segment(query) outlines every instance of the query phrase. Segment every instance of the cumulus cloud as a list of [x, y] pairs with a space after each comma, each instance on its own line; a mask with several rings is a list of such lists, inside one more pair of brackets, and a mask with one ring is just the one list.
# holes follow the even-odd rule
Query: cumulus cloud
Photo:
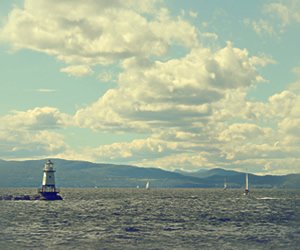
[[[175, 140], [163, 138], [158, 135], [153, 135], [147, 138], [134, 140], [130, 142], [118, 142], [108, 145], [104, 145], [94, 148], [87, 147], [77, 154], [77, 158], [82, 158], [83, 155], [88, 160], [100, 162], [112, 162], [134, 164], [147, 167], [160, 167], [171, 170], [184, 166], [185, 168], [190, 170], [205, 166], [213, 166], [212, 162], [205, 157], [209, 154], [205, 152], [195, 152], [195, 147], [199, 146], [192, 142], [188, 142], [184, 140]], [[70, 155], [66, 156], [70, 158]]]
[[276, 33], [272, 25], [269, 21], [261, 19], [257, 21], [248, 19], [245, 19], [244, 22], [246, 25], [251, 27], [257, 34], [262, 35], [266, 34], [269, 35], [275, 35]]
[[245, 123], [241, 124], [236, 123], [231, 125], [227, 128], [228, 129], [223, 130], [219, 136], [220, 141], [227, 141], [231, 142], [234, 140], [243, 140], [248, 142], [252, 140], [257, 140], [259, 136], [264, 135], [265, 131], [261, 128], [255, 124], [249, 124]]
[[[249, 100], [247, 96], [249, 88], [266, 81], [259, 72], [259, 68], [275, 62], [272, 58], [264, 55], [250, 55], [246, 49], [236, 48], [230, 41], [222, 48], [209, 49], [204, 47], [203, 40], [207, 39], [211, 42], [218, 41], [218, 33], [202, 32], [186, 20], [183, 15], [175, 16], [164, 8], [163, 1], [117, 0], [89, 0], [85, 1], [75, 0], [25, 0], [23, 8], [15, 7], [10, 13], [0, 32], [0, 39], [9, 43], [13, 49], [28, 49], [48, 54], [66, 63], [61, 72], [78, 77], [93, 73], [93, 66], [115, 63], [119, 69], [97, 75], [101, 82], [114, 81], [115, 85], [96, 101], [78, 110], [74, 116], [67, 115], [54, 108], [47, 107], [15, 112], [0, 118], [0, 153], [6, 156], [51, 155], [73, 159], [83, 159], [95, 161], [118, 162], [136, 164], [142, 166], [156, 166], [171, 169], [179, 168], [194, 169], [205, 167], [224, 167], [240, 169], [250, 166], [253, 171], [279, 173], [286, 162], [285, 171], [296, 172], [299, 161], [299, 148], [300, 86], [298, 82], [293, 84], [290, 88], [271, 96], [266, 102]], [[145, 138], [92, 147], [82, 147], [77, 151], [69, 148], [59, 130], [70, 125], [99, 131], [143, 133]], [[295, 0], [295, 8], [283, 2], [266, 5], [264, 10], [269, 19], [245, 20], [245, 24], [251, 26], [257, 33], [274, 35], [279, 26], [282, 30], [293, 22], [298, 22], [297, 5]], [[168, 52], [169, 47], [182, 49], [181, 55], [170, 59]], [[274, 26], [270, 15], [275, 15], [280, 21], [280, 25]], [[198, 13], [188, 12], [189, 17], [196, 18]], [[41, 93], [49, 91], [40, 89]]]
[[68, 115], [60, 113], [58, 109], [47, 107], [43, 107], [41, 108], [37, 108], [25, 111], [16, 111], [12, 114], [4, 116], [0, 118], [0, 142], [1, 140], [0, 151], [2, 156], [8, 158], [42, 157], [51, 154], [56, 154], [61, 151], [65, 150], [67, 146], [64, 141], [64, 137], [54, 130], [67, 126], [65, 125], [70, 122], [70, 118]]
[[297, 117], [299, 118], [286, 118], [281, 121], [279, 125], [280, 129], [281, 129], [287, 134], [293, 137], [299, 137], [300, 139], [300, 126], [299, 128], [300, 122], [300, 116]]
[[[276, 127], [286, 115], [292, 115], [298, 97], [290, 91], [284, 91], [271, 96], [267, 102], [258, 102], [247, 100], [246, 96], [248, 88], [263, 81], [256, 68], [274, 62], [269, 57], [263, 57], [249, 56], [248, 52], [234, 47], [229, 42], [226, 47], [213, 51], [203, 48], [193, 49], [183, 58], [152, 62], [147, 60], [141, 61], [135, 58], [125, 60], [122, 65], [123, 70], [118, 79], [118, 87], [110, 90], [96, 102], [90, 106], [78, 111], [74, 118], [80, 126], [100, 130], [114, 130], [125, 131], [130, 130], [147, 132], [152, 134], [150, 138], [128, 142], [102, 146], [96, 149], [88, 149], [87, 152], [94, 152], [91, 159], [122, 162], [122, 160], [143, 166], [158, 166], [170, 169], [179, 167], [193, 169], [204, 167], [232, 167], [237, 169], [245, 164], [250, 162], [259, 171], [269, 171], [264, 167], [267, 162], [262, 163], [264, 158], [271, 162], [283, 158], [294, 157], [295, 148], [288, 139], [286, 132], [283, 130], [284, 124], [280, 125], [281, 129], [277, 131]], [[295, 167], [287, 169], [295, 172]], [[289, 148], [285, 147], [290, 142]], [[264, 126], [260, 124], [269, 124]]]
[[[79, 110], [75, 117], [80, 126], [96, 129], [111, 129], [121, 131], [133, 130], [151, 133], [151, 137], [141, 140], [102, 146], [96, 149], [87, 149], [86, 152], [93, 152], [92, 159], [99, 161], [103, 160], [120, 162], [124, 161], [142, 166], [158, 166], [170, 169], [181, 167], [188, 169], [195, 169], [203, 167], [228, 167], [238, 169], [253, 167], [254, 171], [265, 173], [269, 171], [280, 173], [276, 167], [282, 158], [291, 159], [297, 159], [296, 153], [299, 146], [298, 142], [292, 141], [288, 133], [296, 133], [297, 122], [282, 122], [287, 116], [295, 119], [299, 113], [297, 108], [298, 98], [297, 94], [287, 90], [271, 96], [267, 102], [259, 102], [247, 100], [246, 95], [249, 87], [262, 81], [256, 70], [256, 66], [263, 66], [272, 61], [266, 58], [250, 57], [247, 51], [235, 48], [229, 43], [226, 47], [213, 52], [206, 49], [194, 49], [184, 57], [163, 62], [138, 61], [137, 59], [129, 59], [124, 61], [123, 66], [124, 71], [119, 75], [117, 88], [109, 90], [103, 97], [89, 107]], [[297, 172], [296, 160], [290, 160], [285, 169], [289, 172]], [[211, 61], [215, 67], [211, 69]]]
[[104, 72], [100, 74], [99, 74], [97, 78], [98, 78], [99, 81], [104, 82], [108, 82], [113, 80], [113, 74], [109, 72]]
[[125, 159], [130, 162], [135, 161], [142, 161], [149, 158], [155, 158], [167, 155], [172, 151], [176, 150], [177, 145], [173, 142], [169, 142], [161, 140], [157, 138], [148, 138], [144, 139], [134, 140], [128, 143], [123, 142], [121, 143], [114, 143], [110, 145], [105, 145], [98, 148], [92, 150], [88, 149], [90, 155], [97, 159], [100, 159], [104, 161], [115, 161], [120, 162]]
[[270, 14], [275, 15], [279, 18], [281, 22], [281, 26], [284, 27], [293, 22], [297, 22], [296, 23], [300, 22], [300, 5], [299, 1], [295, 0], [287, 0], [289, 1], [280, 2], [276, 2], [268, 4], [265, 5], [264, 10], [265, 12]]
[[0, 118], [1, 125], [0, 126], [3, 129], [19, 129], [38, 130], [53, 129], [61, 127], [66, 125], [70, 120], [70, 116], [67, 115], [60, 112], [58, 109], [49, 107], [40, 107], [25, 111], [14, 111], [13, 114], [7, 115]]
[[289, 115], [294, 112], [298, 105], [297, 105], [297, 101], [299, 105], [299, 96], [298, 96], [290, 91], [286, 90], [279, 93], [275, 94], [269, 98], [269, 102], [270, 110], [271, 111], [274, 118], [279, 116], [279, 117], [283, 118]]
[[[15, 7], [11, 12], [0, 34], [0, 39], [10, 43], [14, 49], [30, 49], [52, 55], [68, 64], [81, 65], [108, 64], [131, 56], [146, 57], [153, 55], [161, 55], [166, 52], [171, 42], [175, 42], [184, 46], [194, 46], [197, 42], [197, 30], [187, 22], [178, 17], [177, 19], [171, 18], [169, 14], [165, 9], [158, 7], [160, 1], [151, 0], [146, 2], [137, 0], [123, 1], [90, 0], [87, 2], [66, 0], [55, 3], [50, 0], [35, 1], [31, 0], [25, 0], [24, 7], [20, 8]], [[64, 69], [67, 73], [79, 72], [72, 67]], [[79, 74], [86, 72], [81, 69]], [[147, 14], [147, 18], [142, 15]]]
[[255, 60], [252, 60], [247, 51], [232, 47], [232, 43], [228, 43], [227, 46], [216, 51], [212, 51], [208, 49], [200, 48], [194, 49], [184, 57], [163, 62], [159, 61], [152, 62], [147, 60], [141, 61], [135, 58], [128, 59], [123, 62], [123, 72], [119, 75], [118, 82], [119, 86], [106, 92], [99, 100], [88, 107], [78, 111], [75, 118], [80, 126], [95, 129], [106, 129], [118, 127], [120, 130], [125, 129], [146, 129], [151, 130], [156, 127], [170, 128], [171, 127], [190, 126], [194, 122], [198, 122], [209, 117], [212, 112], [211, 105], [224, 97], [226, 90], [244, 89], [262, 80], [256, 69]]
[[259, 21], [247, 19], [244, 20], [245, 25], [250, 26], [257, 34], [261, 35], [265, 34], [270, 35], [278, 35], [284, 33], [287, 27], [292, 24], [300, 22], [300, 2], [297, 0], [288, 0], [284, 1], [278, 1], [266, 4], [262, 7], [265, 17], [258, 20]]
[[43, 157], [57, 154], [66, 150], [67, 146], [64, 137], [60, 134], [56, 132], [52, 131], [43, 130], [35, 131], [30, 130], [14, 129], [6, 130], [0, 129], [0, 141], [1, 139], [0, 148], [1, 156], [5, 158], [30, 158]]
[[[285, 169], [286, 172], [298, 172], [295, 162], [300, 162], [298, 151], [300, 146], [299, 133], [299, 119], [300, 115], [299, 108], [299, 95], [286, 90], [271, 96], [267, 102], [259, 102], [251, 101], [246, 99], [246, 92], [240, 91], [227, 92], [224, 98], [214, 104], [213, 107], [214, 112], [211, 117], [211, 121], [204, 126], [208, 129], [200, 132], [206, 134], [208, 143], [204, 144], [212, 148], [208, 151], [214, 156], [209, 158], [213, 162], [219, 166], [236, 168], [243, 167], [249, 167], [257, 172], [265, 173], [269, 171], [275, 173], [279, 173], [279, 166], [281, 166], [285, 159], [289, 162], [293, 159], [293, 164], [286, 164]], [[273, 166], [277, 165], [278, 169], [274, 167], [262, 168], [267, 162]], [[217, 163], [214, 159], [220, 159]], [[280, 165], [276, 164], [281, 161]]]
[[93, 73], [90, 67], [85, 65], [75, 65], [73, 66], [69, 66], [61, 69], [60, 71], [66, 73], [71, 76], [79, 77]]
[[64, 137], [58, 133], [51, 131], [42, 130], [40, 131], [18, 130], [7, 130], [5, 131], [1, 129], [0, 132], [0, 141], [1, 139], [0, 148], [1, 156], [5, 158], [18, 158], [43, 157], [58, 153], [64, 151], [67, 147], [64, 141]]

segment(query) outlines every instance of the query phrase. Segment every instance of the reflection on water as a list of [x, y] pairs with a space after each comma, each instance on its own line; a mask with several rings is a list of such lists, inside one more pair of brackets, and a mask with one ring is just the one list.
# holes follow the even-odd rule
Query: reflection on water
[[[62, 201], [0, 201], [0, 249], [40, 249], [44, 248], [53, 249], [299, 249], [300, 239], [300, 213], [299, 209], [300, 195], [298, 191], [276, 190], [253, 190], [249, 197], [244, 197], [242, 190], [182, 189], [154, 189], [150, 190], [136, 189], [61, 189]], [[35, 190], [0, 190], [0, 195], [7, 193], [34, 193]]]

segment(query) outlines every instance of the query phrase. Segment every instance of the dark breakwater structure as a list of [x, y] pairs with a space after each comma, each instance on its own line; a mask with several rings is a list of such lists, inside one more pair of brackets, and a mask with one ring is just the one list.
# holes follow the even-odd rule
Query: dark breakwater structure
[[52, 160], [48, 160], [45, 164], [43, 172], [42, 187], [38, 189], [38, 193], [34, 195], [4, 195], [0, 196], [0, 200], [62, 200], [62, 198], [59, 194], [59, 189], [56, 188], [55, 183], [55, 170], [53, 166], [54, 164], [50, 161]]

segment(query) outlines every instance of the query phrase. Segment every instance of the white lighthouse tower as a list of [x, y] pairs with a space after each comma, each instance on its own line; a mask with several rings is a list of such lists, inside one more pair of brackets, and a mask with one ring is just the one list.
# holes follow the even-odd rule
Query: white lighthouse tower
[[50, 161], [52, 160], [48, 160], [45, 164], [43, 172], [42, 187], [43, 188], [39, 189], [39, 193], [47, 200], [59, 200], [63, 199], [58, 195], [59, 191], [55, 186], [55, 171], [53, 166], [54, 164]]

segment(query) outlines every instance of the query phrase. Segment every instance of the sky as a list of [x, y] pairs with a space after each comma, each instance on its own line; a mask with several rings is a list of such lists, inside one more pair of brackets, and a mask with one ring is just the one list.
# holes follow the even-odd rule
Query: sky
[[171, 170], [178, 169], [192, 171], [217, 167], [260, 174], [300, 173], [300, 0], [259, 0], [255, 1], [217, 0], [208, 1], [202, 0], [150, 0], [146, 1], [134, 0], [0, 0], [0, 158], [7, 160], [58, 158], [106, 163], [127, 164], [143, 167], [155, 167]]

